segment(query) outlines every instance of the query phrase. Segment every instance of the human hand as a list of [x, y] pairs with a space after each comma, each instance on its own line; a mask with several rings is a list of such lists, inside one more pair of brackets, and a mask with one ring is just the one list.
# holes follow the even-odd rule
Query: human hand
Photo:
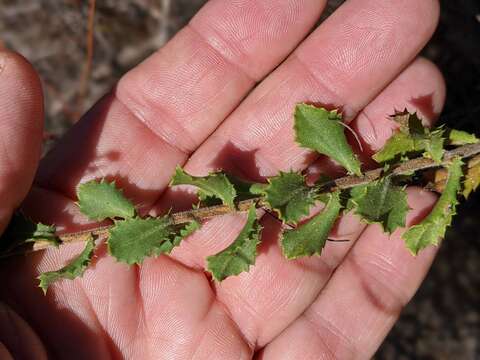
[[[307, 101], [341, 108], [360, 138], [365, 157], [382, 146], [394, 127], [385, 116], [406, 106], [433, 123], [442, 106], [445, 92], [442, 77], [429, 61], [414, 58], [434, 31], [438, 15], [437, 1], [392, 1], [350, 0], [302, 42], [318, 18], [325, 1], [313, 0], [211, 1], [171, 42], [121, 79], [118, 85], [89, 112], [41, 162], [35, 182], [23, 206], [32, 217], [70, 232], [89, 225], [74, 206], [75, 188], [81, 182], [103, 177], [114, 178], [127, 196], [146, 211], [157, 213], [172, 206], [181, 207], [189, 200], [174, 190], [164, 191], [177, 164], [183, 164], [188, 172], [199, 175], [220, 167], [256, 180], [283, 170], [308, 168], [311, 173], [336, 171], [323, 159], [315, 160], [293, 142], [292, 111], [296, 102]], [[4, 261], [0, 269], [5, 288], [0, 298], [17, 311], [31, 327], [18, 318], [13, 319], [40, 359], [47, 350], [57, 358], [212, 359], [268, 359], [369, 358], [379, 346], [404, 305], [416, 291], [436, 252], [432, 248], [413, 259], [396, 233], [390, 239], [376, 226], [364, 226], [352, 215], [342, 217], [333, 236], [351, 241], [327, 244], [321, 257], [290, 261], [284, 259], [277, 245], [279, 225], [274, 219], [263, 218], [263, 240], [255, 266], [248, 273], [213, 284], [203, 272], [204, 258], [228, 246], [243, 225], [237, 214], [212, 219], [171, 253], [130, 268], [106, 256], [104, 247], [98, 250], [94, 265], [78, 280], [55, 283], [44, 298], [34, 279], [39, 272], [56, 269], [80, 250], [78, 245]], [[41, 138], [41, 90], [31, 68], [20, 58], [11, 55], [0, 75], [1, 152], [0, 157], [1, 229], [27, 192], [35, 172]], [[434, 203], [434, 195], [413, 188], [409, 190], [410, 222], [422, 216]], [[0, 336], [9, 350], [11, 341]], [[17, 351], [29, 351], [27, 345]]]

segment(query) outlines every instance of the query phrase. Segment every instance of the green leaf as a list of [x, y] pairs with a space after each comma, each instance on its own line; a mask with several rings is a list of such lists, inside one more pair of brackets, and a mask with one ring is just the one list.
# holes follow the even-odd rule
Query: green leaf
[[349, 207], [355, 208], [355, 213], [368, 223], [379, 223], [385, 232], [392, 233], [397, 227], [404, 227], [408, 210], [407, 197], [403, 187], [391, 185], [391, 177], [384, 178], [365, 185], [351, 189], [351, 197], [349, 201], [354, 205]]
[[388, 139], [386, 143], [381, 150], [374, 154], [372, 157], [377, 163], [382, 163], [390, 161], [397, 158], [398, 156], [406, 154], [415, 151], [422, 149], [417, 149], [416, 144], [414, 140], [410, 135], [403, 132], [398, 132]]
[[383, 148], [371, 157], [378, 163], [382, 163], [390, 161], [411, 152], [424, 150], [424, 147], [416, 140], [419, 140], [424, 136], [425, 130], [421, 121], [416, 114], [417, 113], [411, 114], [406, 109], [402, 112], [398, 112], [392, 116], [393, 120], [400, 125], [400, 129], [391, 137], [387, 141]]
[[402, 236], [406, 243], [408, 249], [415, 255], [421, 250], [430, 245], [438, 245], [439, 240], [444, 237], [447, 228], [451, 223], [452, 218], [455, 213], [456, 205], [458, 204], [457, 195], [461, 188], [461, 179], [463, 175], [462, 168], [462, 162], [460, 158], [454, 158], [448, 168], [448, 178], [443, 192], [439, 199], [430, 213], [422, 222], [409, 228]]
[[110, 235], [108, 241], [108, 248], [111, 255], [115, 257], [118, 261], [130, 264], [139, 264], [143, 262], [144, 258], [170, 252], [173, 247], [172, 240], [172, 236], [174, 236], [174, 231], [167, 216], [162, 218], [133, 218], [122, 221], [116, 221], [114, 225], [110, 230]]
[[68, 264], [59, 270], [55, 271], [48, 272], [41, 274], [38, 278], [40, 281], [39, 286], [43, 291], [46, 294], [49, 286], [54, 282], [61, 279], [68, 279], [72, 280], [83, 275], [85, 271], [90, 264], [93, 256], [95, 245], [92, 237], [86, 243], [84, 250], [75, 258]]
[[416, 114], [409, 114], [407, 111], [394, 115], [394, 120], [400, 124], [400, 129], [389, 139], [381, 150], [371, 157], [378, 163], [383, 163], [397, 159], [410, 153], [423, 152], [423, 156], [430, 158], [437, 162], [441, 162], [444, 152], [444, 129], [438, 128], [431, 130], [423, 126], [421, 121]]
[[171, 234], [168, 240], [165, 240], [161, 245], [159, 249], [159, 253], [166, 254], [170, 254], [172, 250], [176, 247], [180, 245], [181, 241], [192, 234], [201, 227], [201, 224], [196, 221], [191, 221], [187, 223], [175, 233]]
[[193, 220], [188, 223], [182, 227], [176, 235], [175, 233], [172, 243], [173, 246], [172, 249], [180, 244], [182, 240], [186, 238], [192, 234], [197, 230], [200, 229], [201, 225], [199, 222]]
[[468, 168], [467, 172], [465, 175], [463, 194], [463, 196], [467, 199], [469, 196], [471, 192], [476, 190], [480, 184], [480, 162]]
[[0, 251], [5, 251], [23, 243], [30, 242], [38, 243], [45, 242], [51, 245], [58, 247], [61, 242], [56, 233], [56, 227], [52, 225], [47, 225], [40, 223], [35, 223], [26, 217], [21, 213], [15, 213], [12, 218], [7, 228], [1, 238], [0, 247]]
[[30, 237], [25, 240], [25, 242], [32, 242], [37, 244], [42, 243], [47, 243], [50, 245], [57, 247], [59, 246], [61, 242], [59, 238], [56, 234], [56, 227], [52, 225], [47, 225], [40, 223], [36, 223], [34, 232], [32, 233]]
[[340, 192], [335, 192], [330, 194], [330, 198], [322, 212], [315, 216], [306, 223], [293, 230], [285, 230], [281, 243], [283, 254], [289, 259], [295, 259], [304, 256], [311, 256], [315, 254], [320, 255], [330, 232], [335, 223], [341, 209]]
[[80, 185], [77, 190], [78, 204], [81, 212], [90, 219], [93, 220], [101, 221], [107, 218], [113, 219], [116, 218], [121, 218], [125, 219], [135, 217], [135, 206], [126, 198], [125, 198], [121, 190], [117, 189], [114, 182], [109, 183], [104, 178], [99, 182], [94, 180]]
[[203, 201], [213, 197], [221, 200], [226, 205], [234, 209], [234, 202], [236, 195], [236, 191], [233, 185], [225, 174], [219, 173], [213, 173], [203, 177], [197, 177], [189, 175], [181, 168], [178, 166], [170, 184], [171, 185], [191, 185], [195, 186], [199, 189], [198, 196]]
[[421, 135], [424, 134], [424, 127], [421, 120], [416, 113], [409, 113], [407, 109], [405, 109], [401, 112], [398, 112], [392, 116], [393, 120], [400, 125], [400, 131], [404, 133], [413, 135], [417, 134]]
[[423, 148], [425, 151], [423, 155], [425, 157], [433, 159], [437, 163], [441, 162], [444, 152], [444, 140], [445, 142], [444, 133], [444, 129], [437, 129], [430, 132], [427, 128], [424, 137], [420, 140], [418, 140], [419, 144], [419, 148]]
[[264, 200], [268, 206], [279, 214], [279, 218], [288, 223], [297, 223], [303, 217], [308, 215], [311, 207], [315, 204], [315, 192], [314, 188], [307, 186], [305, 182], [305, 177], [299, 173], [291, 172], [285, 173], [281, 171], [278, 176], [272, 177], [268, 179], [268, 184], [262, 190], [263, 195], [265, 196]]
[[257, 254], [257, 247], [260, 242], [260, 234], [261, 228], [257, 220], [256, 215], [255, 206], [249, 208], [247, 220], [242, 230], [233, 243], [229, 247], [214, 255], [207, 257], [207, 269], [212, 275], [215, 280], [221, 281], [230, 276], [239, 274], [249, 270], [250, 265], [254, 265]]
[[449, 145], [462, 146], [460, 145], [473, 144], [478, 143], [479, 139], [473, 134], [464, 131], [452, 129], [450, 129], [448, 133], [448, 137]]
[[303, 147], [315, 150], [319, 153], [326, 155], [335, 160], [341, 165], [350, 173], [361, 176], [361, 165], [347, 141], [344, 131], [345, 127], [341, 123], [342, 119], [341, 115], [335, 110], [331, 111], [305, 104], [297, 104], [295, 111], [295, 122], [294, 127], [296, 135], [296, 141]]
[[265, 189], [269, 186], [268, 184], [260, 183], [253, 183], [250, 187], [249, 191], [253, 194], [255, 195], [259, 195], [263, 196], [265, 193]]
[[242, 179], [230, 174], [226, 174], [227, 177], [230, 182], [233, 186], [235, 190], [236, 194], [235, 200], [240, 201], [242, 201], [250, 199], [256, 197], [256, 194], [255, 194], [251, 192], [251, 188], [254, 183], [252, 182], [246, 181]]

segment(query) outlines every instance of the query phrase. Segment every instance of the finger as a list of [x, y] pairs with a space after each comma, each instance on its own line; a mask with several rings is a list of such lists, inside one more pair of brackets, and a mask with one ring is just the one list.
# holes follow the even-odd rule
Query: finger
[[[260, 78], [270, 67], [274, 67], [303, 37], [316, 20], [325, 1], [250, 1], [233, 2], [211, 1], [195, 20], [163, 49], [123, 79], [115, 92], [102, 99], [43, 162], [38, 178], [38, 187], [32, 192], [26, 205], [39, 219], [56, 224], [63, 230], [81, 222], [70, 199], [78, 182], [101, 176], [114, 176], [130, 198], [146, 207], [155, 199], [169, 180], [175, 165], [184, 161], [192, 148], [232, 110], [253, 85], [251, 77]], [[131, 338], [142, 339], [138, 332], [145, 329], [138, 326], [162, 318], [159, 309], [169, 315], [167, 323], [156, 322], [154, 329], [146, 329], [145, 338], [152, 339], [151, 347], [162, 348], [176, 358], [191, 358], [190, 354], [183, 353], [185, 336], [175, 337], [179, 333], [191, 335], [198, 346], [198, 354], [207, 354], [214, 349], [227, 358], [248, 358], [252, 350], [244, 344], [235, 325], [218, 305], [200, 304], [195, 300], [210, 301], [213, 297], [209, 284], [201, 272], [195, 275], [204, 282], [200, 286], [173, 265], [163, 266], [152, 259], [158, 272], [148, 269], [148, 260], [144, 266], [153, 277], [142, 279], [136, 277], [136, 269], [117, 264], [113, 259], [100, 257], [94, 271], [73, 282], [60, 282], [51, 286], [48, 299], [42, 298], [32, 282], [32, 272], [51, 270], [68, 261], [79, 248], [74, 246], [65, 251], [47, 251], [16, 266], [16, 271], [22, 267], [22, 291], [10, 295], [33, 313], [36, 326], [46, 326], [49, 338], [60, 354], [71, 350], [72, 339], [85, 338], [86, 347], [77, 350], [84, 353], [97, 353], [102, 357], [117, 346], [128, 354], [141, 358], [150, 349], [139, 340], [131, 345]], [[142, 286], [151, 302], [162, 300], [161, 306], [144, 318], [144, 310], [153, 305], [144, 305], [137, 287]], [[168, 297], [151, 296], [151, 290], [158, 285]], [[71, 312], [82, 321], [72, 321], [65, 328], [66, 314]], [[125, 323], [135, 325], [132, 332], [118, 333]], [[176, 313], [171, 309], [186, 300], [192, 301]], [[118, 321], [109, 316], [113, 313], [121, 314]], [[174, 262], [161, 257], [160, 262]], [[220, 37], [222, 30], [230, 36]], [[88, 325], [90, 331], [85, 331], [83, 323]], [[253, 69], [252, 73], [245, 74], [246, 69]], [[190, 285], [178, 287], [179, 282]], [[207, 38], [201, 40], [199, 32]], [[111, 297], [101, 295], [111, 292]], [[24, 296], [25, 288], [30, 296]]]
[[[318, 18], [325, 1], [305, 0], [265, 0], [261, 1], [245, 0], [230, 2], [215, 0], [208, 3], [187, 26], [182, 30], [164, 47], [122, 78], [115, 89], [97, 104], [42, 162], [36, 182], [39, 187], [65, 195], [64, 208], [74, 196], [77, 183], [100, 177], [114, 178], [132, 200], [146, 208], [156, 199], [170, 179], [176, 164], [182, 164], [188, 156], [238, 104], [255, 83], [274, 67], [298, 44]], [[69, 222], [69, 215], [62, 218], [53, 218], [52, 213], [44, 211], [44, 221], [60, 223]], [[41, 197], [32, 202], [43, 202]], [[51, 198], [47, 192], [45, 199]]]
[[[385, 87], [416, 54], [432, 33], [438, 19], [438, 4], [434, 1], [383, 2], [380, 7], [376, 1], [362, 0], [351, 0], [342, 6], [308, 38], [301, 45], [292, 56], [256, 88], [241, 105], [209, 138], [191, 157], [185, 167], [191, 173], [201, 175], [220, 168], [230, 173], [259, 182], [266, 176], [274, 176], [279, 170], [304, 169], [313, 159], [311, 153], [299, 147], [294, 141], [292, 112], [297, 102], [308, 101], [342, 108], [348, 117], [353, 117], [357, 109], [361, 108], [378, 94], [378, 89]], [[157, 213], [184, 205], [174, 191], [167, 190], [154, 208]], [[354, 68], [356, 75], [350, 82], [344, 93], [336, 89], [339, 81], [320, 77], [314, 74], [330, 71], [332, 79], [342, 79], [344, 71], [351, 71], [350, 67]], [[336, 68], [320, 66], [316, 61], [327, 57], [339, 60]], [[368, 60], [370, 56], [373, 47], [381, 59]], [[409, 30], [412, 22], [417, 24], [414, 36]], [[442, 102], [438, 94], [432, 103], [436, 106]], [[390, 38], [395, 38], [395, 47], [389, 43]], [[349, 29], [350, 38], [346, 39], [345, 29]], [[344, 53], [352, 55], [345, 60]], [[352, 94], [349, 88], [356, 89]], [[343, 26], [344, 20], [349, 26]]]
[[[379, 150], [398, 128], [398, 124], [385, 114], [392, 115], [395, 110], [407, 110], [411, 112], [417, 112], [418, 116], [424, 121], [424, 125], [429, 126], [436, 120], [443, 106], [445, 95], [445, 86], [442, 75], [431, 62], [423, 58], [418, 58], [413, 65], [409, 66], [395, 81], [397, 85], [388, 87], [372, 102], [362, 110], [350, 125], [358, 136], [361, 143], [362, 151], [360, 155], [366, 166], [378, 166], [369, 159], [375, 152]], [[334, 173], [343, 174], [343, 170], [322, 156], [309, 167], [308, 174], [312, 180], [322, 173]], [[413, 81], [424, 88], [419, 91], [408, 84]], [[382, 103], [388, 104], [389, 110]], [[353, 146], [357, 145], [354, 139]], [[431, 89], [436, 91], [429, 93]]]
[[[194, 154], [188, 163], [188, 168], [191, 172], [201, 174], [212, 168], [223, 167], [254, 179], [277, 174], [279, 170], [302, 169], [312, 160], [311, 154], [298, 146], [294, 141], [292, 113], [297, 102], [308, 101], [330, 107], [342, 108], [346, 118], [353, 118], [359, 109], [363, 108], [409, 64], [431, 35], [436, 25], [438, 17], [438, 4], [434, 1], [392, 1], [352, 0], [345, 3], [329, 18], [295, 51], [291, 57], [254, 90], [242, 104]], [[411, 28], [417, 29], [413, 34]]]
[[[32, 272], [22, 272], [14, 279], [16, 287], [10, 284], [8, 296], [28, 314], [30, 324], [36, 329], [55, 358], [72, 359], [72, 349], [75, 349], [73, 358], [90, 359], [124, 358], [131, 359], [251, 359], [253, 351], [251, 344], [246, 343], [242, 335], [221, 304], [217, 302], [208, 279], [200, 272], [193, 271], [167, 257], [146, 259], [142, 266], [130, 267], [100, 254], [93, 267], [87, 269], [83, 276], [73, 281], [62, 281], [53, 285], [45, 297], [34, 284]], [[40, 264], [40, 271], [50, 270], [59, 265], [50, 257], [50, 262]], [[18, 259], [15, 269], [32, 262], [32, 257]]]
[[[316, 359], [320, 356], [333, 356], [344, 359], [359, 358], [370, 358], [374, 353], [394, 323], [403, 307], [411, 298], [427, 273], [436, 252], [435, 248], [428, 248], [417, 257], [413, 257], [406, 248], [401, 236], [402, 230], [398, 230], [389, 238], [378, 225], [371, 225], [362, 234], [351, 251], [336, 271], [315, 302], [307, 309], [305, 313], [264, 349], [262, 360], [277, 359], [281, 353], [282, 359]], [[435, 203], [435, 195], [416, 188], [412, 188], [408, 190], [408, 205], [412, 208], [407, 219], [407, 225], [411, 225], [419, 221]]]
[[40, 360], [47, 359], [46, 351], [37, 335], [27, 323], [16, 313], [5, 304], [0, 303], [0, 359], [38, 359]]
[[[363, 152], [361, 156], [365, 159], [369, 158], [372, 154], [382, 148], [385, 143], [398, 127], [397, 123], [390, 118], [395, 109], [406, 109], [411, 112], [417, 112], [426, 126], [430, 126], [436, 121], [445, 101], [445, 83], [442, 75], [434, 64], [423, 58], [419, 58], [398, 76], [392, 84], [383, 91], [377, 98], [364, 108], [352, 122], [351, 126], [358, 135], [362, 145]], [[332, 239], [351, 239], [361, 232], [364, 226], [355, 216], [344, 216], [338, 223], [332, 234]], [[315, 178], [322, 174], [332, 175], [332, 163], [323, 158], [314, 162], [308, 169], [307, 173], [310, 178]]]
[[[347, 115], [351, 117], [393, 79], [418, 51], [432, 33], [438, 18], [438, 4], [432, 1], [424, 2], [382, 2], [381, 6], [375, 1], [352, 0], [346, 3], [313, 33], [294, 53], [288, 60], [252, 92], [242, 104], [194, 154], [186, 165], [187, 172], [200, 175], [219, 167], [254, 179], [275, 174], [280, 170], [303, 169], [312, 158], [294, 143], [292, 113], [295, 103], [308, 100], [325, 104], [341, 105]], [[293, 264], [285, 262], [278, 247], [269, 245], [274, 241], [266, 241], [265, 248], [251, 272], [225, 281], [217, 287], [217, 295], [229, 310], [248, 340], [261, 346], [267, 343], [300, 314], [315, 298], [335, 266], [349, 248], [345, 246], [337, 247], [340, 256], [328, 255], [329, 247], [325, 248], [325, 258], [307, 259], [307, 265], [299, 264], [297, 271], [292, 271]], [[236, 219], [214, 219], [184, 243], [173, 255], [189, 266], [203, 267], [205, 255], [213, 254], [226, 247], [234, 238], [236, 229], [240, 222]], [[355, 75], [349, 80], [348, 87], [338, 86], [332, 79], [345, 79], [344, 71], [355, 71]], [[163, 202], [164, 208], [173, 205], [172, 200], [176, 199], [174, 192], [167, 190]], [[322, 58], [341, 59], [336, 67], [323, 65]], [[322, 71], [333, 72], [329, 78], [318, 76]], [[370, 61], [372, 47], [380, 56]], [[413, 36], [410, 30], [413, 23], [417, 24], [417, 30]], [[288, 274], [287, 282], [276, 274]], [[346, 48], [341, 46], [340, 39], [346, 42]], [[347, 40], [344, 29], [349, 29]], [[347, 96], [352, 96], [352, 106]], [[391, 113], [391, 107], [383, 117]], [[395, 47], [390, 43], [394, 37]], [[341, 58], [344, 53], [352, 55]], [[331, 259], [333, 266], [328, 266]], [[298, 297], [291, 294], [302, 294]]]
[[4, 230], [13, 210], [17, 208], [30, 188], [40, 155], [43, 124], [43, 100], [40, 82], [34, 69], [25, 59], [18, 55], [0, 48], [0, 197], [2, 201], [0, 209], [0, 234]]
[[[280, 230], [277, 222], [268, 217], [263, 219], [264, 233], [256, 264], [247, 274], [225, 280], [217, 288], [217, 295], [230, 311], [234, 319], [245, 334], [246, 338], [260, 346], [267, 344], [286, 326], [301, 314], [310, 303], [314, 301], [334, 270], [342, 260], [366, 226], [355, 216], [347, 214], [338, 221], [335, 232], [336, 238], [352, 240], [350, 242], [334, 243], [327, 243], [321, 257], [292, 261], [286, 261], [277, 244]], [[431, 95], [432, 105], [439, 112], [444, 101], [445, 89], [443, 80], [436, 67], [426, 60], [420, 59], [414, 62], [371, 102], [354, 121], [354, 124], [361, 121], [363, 112], [372, 114], [371, 123], [375, 133], [385, 132], [384, 126], [392, 127], [387, 117], [398, 104], [408, 104], [409, 100]], [[204, 267], [204, 260], [206, 256], [216, 253], [233, 241], [242, 225], [235, 215], [212, 219], [174, 251], [173, 255], [176, 259], [189, 266], [200, 269]], [[410, 103], [409, 110], [415, 111], [420, 109]], [[429, 122], [434, 122], [433, 118], [427, 118]]]

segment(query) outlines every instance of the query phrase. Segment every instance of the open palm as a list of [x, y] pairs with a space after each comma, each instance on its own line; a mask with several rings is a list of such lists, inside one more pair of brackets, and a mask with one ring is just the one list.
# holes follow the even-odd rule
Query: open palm
[[[360, 139], [365, 160], [389, 138], [394, 127], [386, 117], [396, 109], [408, 108], [432, 122], [442, 107], [445, 92], [442, 78], [435, 66], [423, 59], [415, 58], [435, 29], [439, 10], [435, 0], [349, 0], [308, 36], [325, 5], [324, 0], [212, 0], [167, 45], [124, 76], [110, 93], [100, 100], [37, 166], [42, 124], [42, 97], [37, 77], [29, 65], [16, 54], [1, 52], [4, 66], [0, 68], [0, 178], [0, 231], [4, 229], [13, 210], [26, 198], [22, 207], [36, 220], [57, 224], [62, 231], [73, 231], [89, 225], [73, 204], [78, 183], [105, 177], [113, 179], [144, 212], [160, 213], [171, 208], [181, 209], [191, 205], [191, 196], [181, 191], [165, 190], [177, 164], [184, 166], [188, 172], [199, 176], [219, 167], [255, 181], [291, 169], [336, 175], [339, 169], [322, 158], [317, 159], [293, 142], [292, 113], [295, 103], [305, 101], [341, 109]], [[0, 269], [3, 286], [0, 300], [9, 305], [0, 312], [0, 354], [17, 354], [19, 358], [42, 358], [91, 359], [117, 358], [140, 359], [365, 359], [371, 357], [422, 280], [436, 252], [430, 248], [416, 258], [410, 257], [397, 233], [389, 239], [378, 226], [364, 226], [353, 216], [343, 216], [332, 235], [349, 242], [328, 243], [321, 257], [285, 261], [277, 244], [281, 224], [267, 216], [261, 220], [264, 231], [256, 265], [248, 272], [215, 284], [204, 272], [204, 259], [229, 245], [243, 226], [244, 215], [227, 215], [210, 221], [167, 256], [149, 259], [140, 266], [129, 267], [114, 261], [101, 246], [97, 251], [93, 266], [80, 279], [55, 283], [45, 298], [34, 280], [40, 271], [57, 269], [81, 250], [78, 244], [2, 262]], [[435, 196], [414, 188], [409, 189], [409, 222], [418, 221], [433, 204]]]

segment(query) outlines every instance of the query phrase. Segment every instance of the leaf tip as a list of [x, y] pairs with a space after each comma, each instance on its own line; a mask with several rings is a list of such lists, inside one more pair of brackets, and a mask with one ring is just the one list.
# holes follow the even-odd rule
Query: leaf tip
[[45, 277], [44, 274], [42, 274], [36, 278], [39, 280], [38, 286], [42, 291], [45, 297], [47, 295], [48, 287], [49, 287], [49, 283], [47, 282]]

